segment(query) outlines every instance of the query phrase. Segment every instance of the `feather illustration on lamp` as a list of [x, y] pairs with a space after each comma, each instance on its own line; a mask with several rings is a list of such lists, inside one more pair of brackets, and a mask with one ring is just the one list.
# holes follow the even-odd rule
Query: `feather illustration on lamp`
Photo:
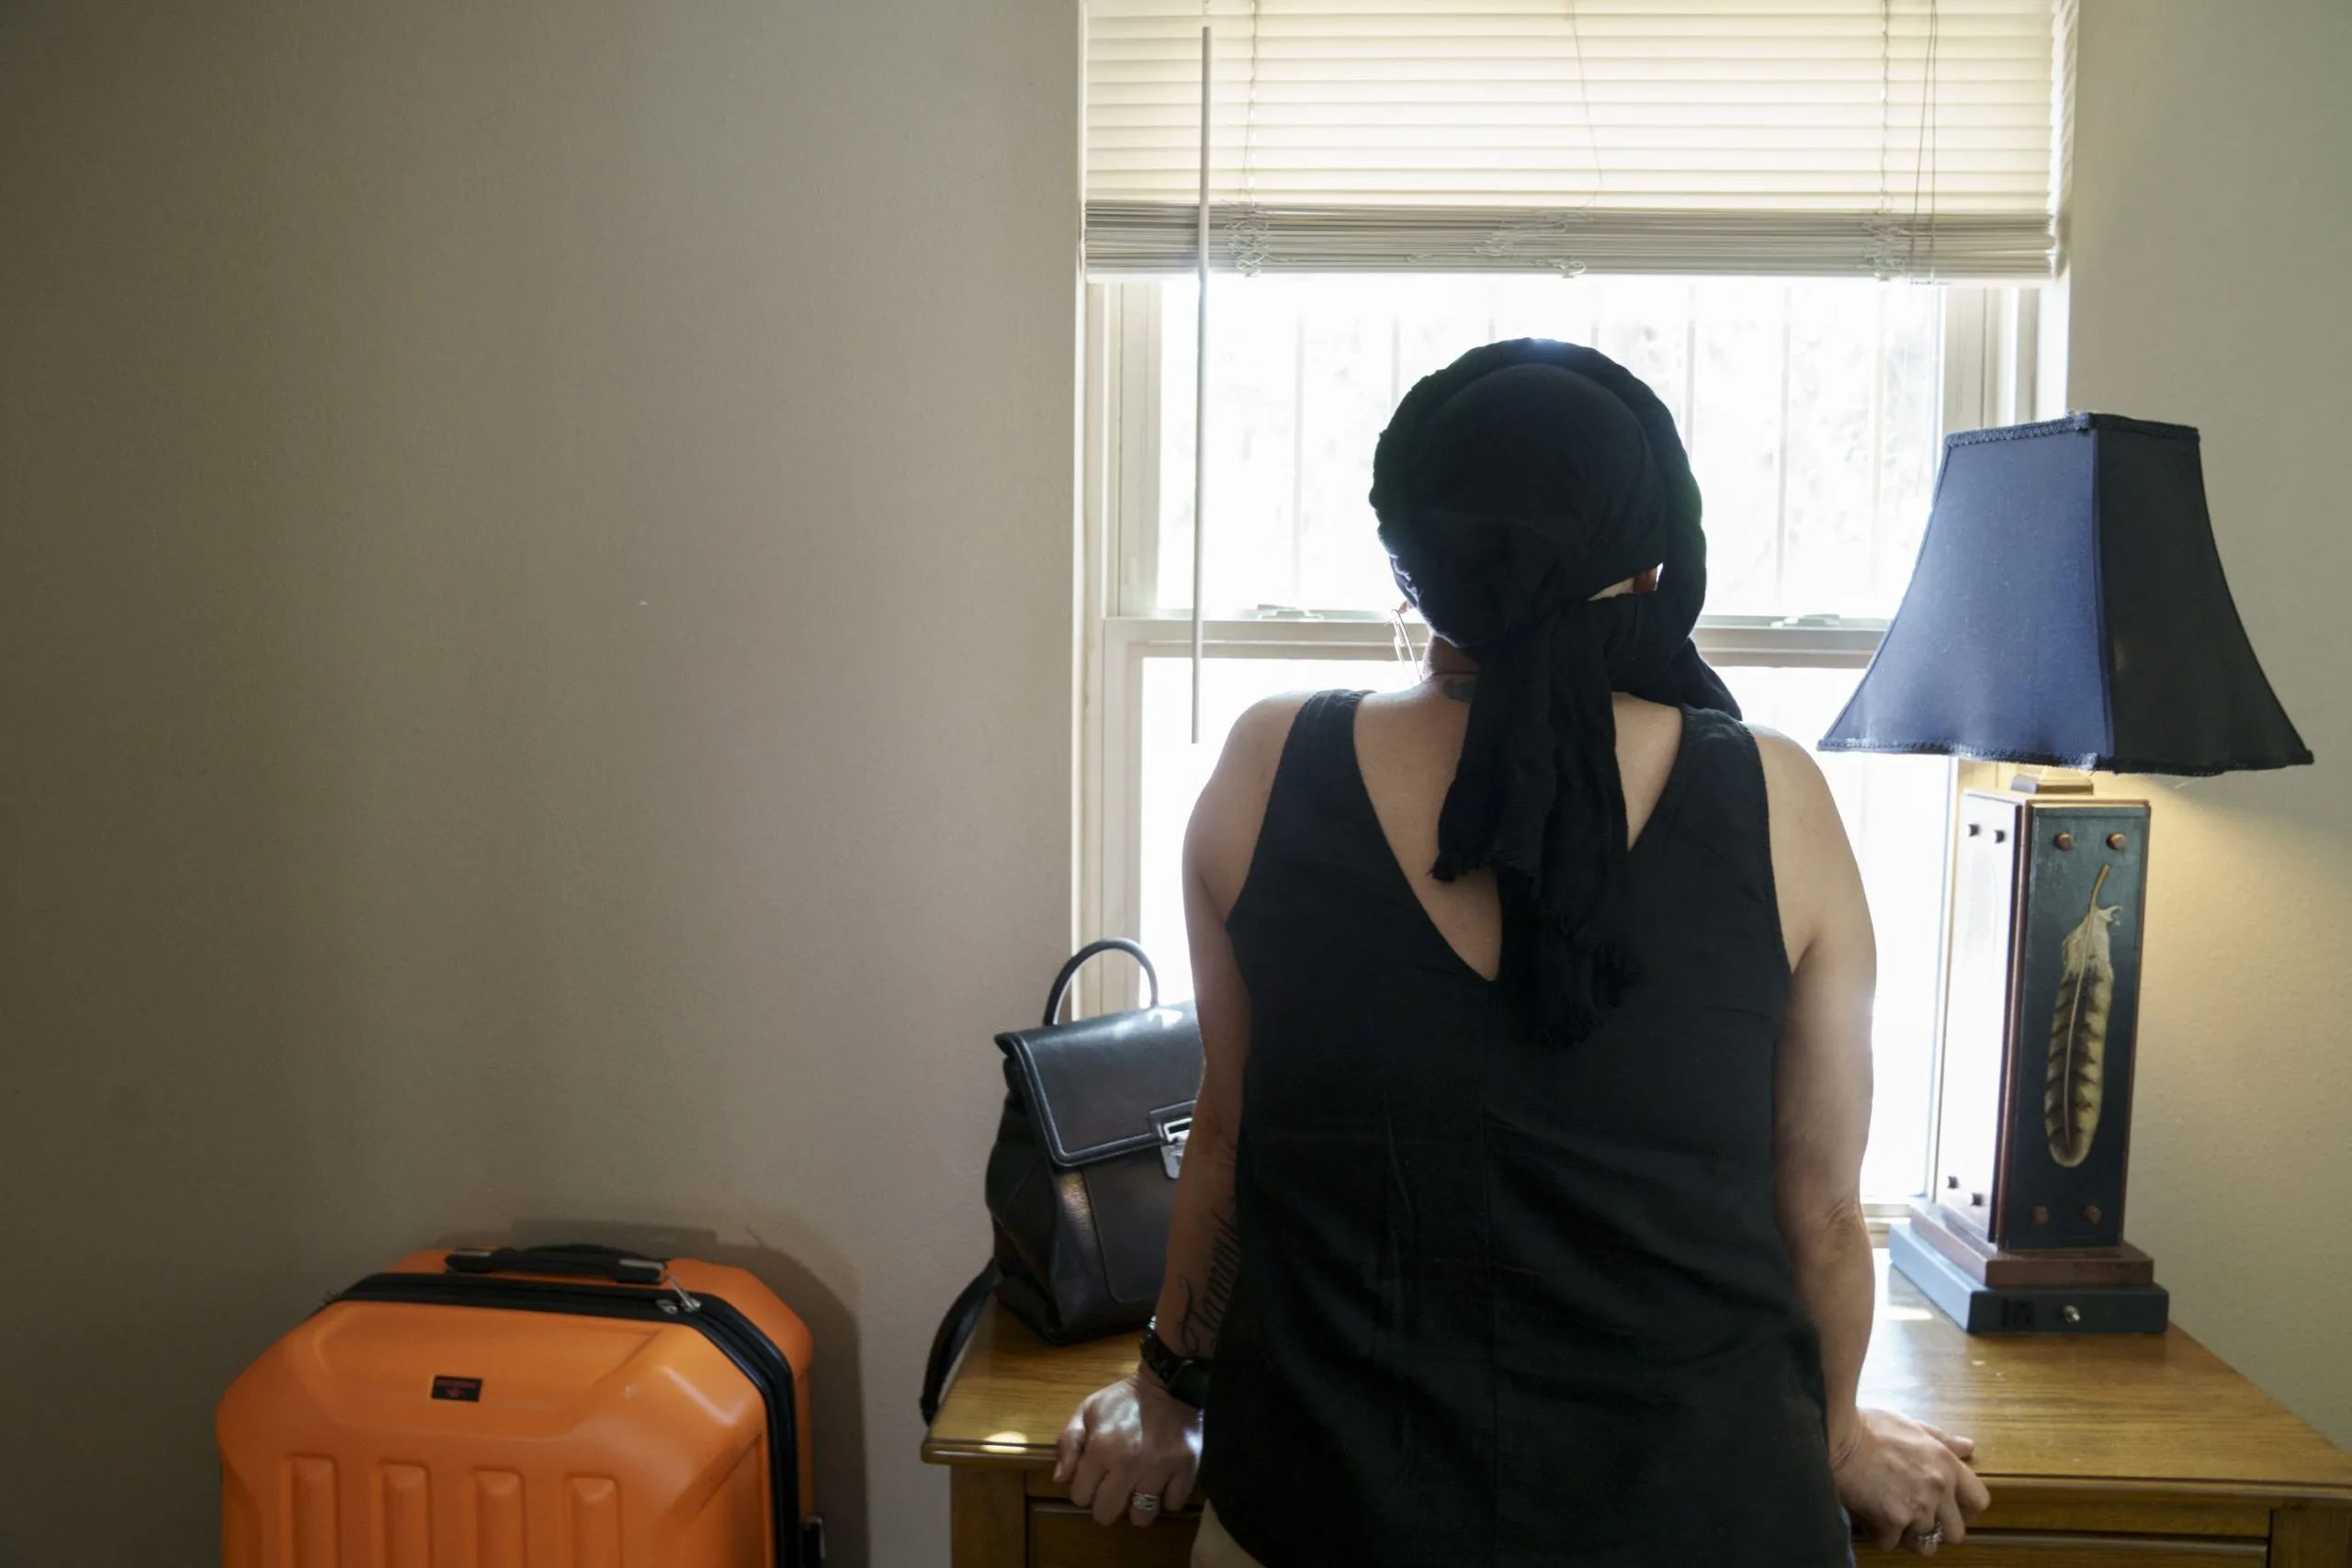
[[2161, 1330], [2168, 1312], [2151, 1258], [2122, 1240], [2150, 806], [2094, 795], [2089, 777], [2039, 769], [2198, 775], [2305, 764], [2312, 759], [2263, 674], [2225, 581], [2207, 509], [2198, 432], [2191, 427], [2086, 413], [1949, 436], [1914, 580], [1871, 668], [1821, 745], [1822, 750], [1928, 753], [2025, 766], [2006, 789], [1962, 792], [1952, 870], [1933, 1191], [1890, 1236], [1895, 1265], [1971, 1331]]
[[2120, 909], [2098, 902], [2110, 867], [2102, 866], [2093, 886], [2090, 908], [2081, 922], [2064, 938], [2057, 1007], [2051, 1034], [2044, 1103], [2045, 1126], [2051, 1155], [2062, 1168], [2078, 1168], [2087, 1156], [2097, 1131], [2103, 1096], [2103, 1057], [2115, 980], [2109, 928]]

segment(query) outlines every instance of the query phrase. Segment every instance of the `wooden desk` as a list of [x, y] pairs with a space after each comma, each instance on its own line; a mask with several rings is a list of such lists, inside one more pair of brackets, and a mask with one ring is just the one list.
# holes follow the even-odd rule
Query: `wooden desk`
[[[2163, 1336], [1967, 1337], [1886, 1267], [1881, 1252], [1881, 1308], [1861, 1391], [1864, 1404], [1894, 1407], [1977, 1440], [1977, 1466], [1995, 1499], [1963, 1546], [1936, 1554], [1944, 1568], [2217, 1568], [2233, 1562], [2282, 1568], [2352, 1568], [2352, 1457], [2332, 1446], [2177, 1327]], [[1096, 1526], [1051, 1483], [1053, 1442], [1079, 1399], [1134, 1364], [1134, 1343], [1126, 1337], [1059, 1349], [1046, 1346], [999, 1307], [980, 1326], [922, 1451], [925, 1461], [952, 1466], [954, 1568], [1182, 1568], [1194, 1526], [1190, 1516], [1173, 1515], [1149, 1529]]]

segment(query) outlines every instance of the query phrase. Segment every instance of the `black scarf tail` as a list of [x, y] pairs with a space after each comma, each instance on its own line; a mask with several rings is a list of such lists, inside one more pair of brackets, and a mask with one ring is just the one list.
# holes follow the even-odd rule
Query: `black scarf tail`
[[[1447, 880], [1483, 865], [1496, 872], [1504, 920], [1503, 976], [1547, 1038], [1570, 1044], [1585, 1038], [1639, 980], [1639, 961], [1621, 934], [1629, 854], [1624, 799], [1616, 759], [1613, 693], [1737, 714], [1736, 703], [1689, 639], [1706, 589], [1698, 491], [1668, 412], [1639, 379], [1592, 350], [1534, 339], [1480, 348], [1413, 389], [1383, 437], [1373, 498], [1400, 583], [1437, 630], [1477, 660], [1480, 668], [1461, 758], [1441, 814], [1435, 875]], [[1660, 566], [1657, 592], [1595, 599], [1598, 591]]]
[[1627, 856], [1627, 815], [1617, 762], [1611, 649], [1626, 614], [1616, 600], [1587, 605], [1564, 606], [1519, 637], [1484, 649], [1462, 761], [1440, 818], [1440, 855], [1431, 874], [1446, 881], [1481, 864], [1494, 868], [1504, 913], [1503, 984], [1529, 998], [1548, 1032], [1564, 1041], [1581, 1040], [1640, 979], [1638, 958], [1618, 931]]

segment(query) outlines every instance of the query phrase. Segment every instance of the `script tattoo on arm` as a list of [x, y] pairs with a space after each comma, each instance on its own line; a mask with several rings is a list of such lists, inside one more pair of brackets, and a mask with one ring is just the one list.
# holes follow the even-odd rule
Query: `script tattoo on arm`
[[1241, 1270], [1241, 1254], [1233, 1209], [1229, 1202], [1213, 1211], [1216, 1227], [1212, 1246], [1207, 1279], [1195, 1289], [1195, 1282], [1189, 1275], [1179, 1280], [1184, 1304], [1177, 1328], [1177, 1348], [1184, 1355], [1205, 1358], [1213, 1353], [1219, 1327], [1228, 1307]]

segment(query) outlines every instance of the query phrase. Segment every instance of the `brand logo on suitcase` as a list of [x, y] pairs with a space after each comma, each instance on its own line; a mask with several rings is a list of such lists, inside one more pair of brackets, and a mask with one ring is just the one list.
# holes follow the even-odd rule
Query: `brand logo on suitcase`
[[479, 1378], [454, 1376], [435, 1376], [432, 1382], [431, 1396], [434, 1400], [479, 1403], [481, 1395], [482, 1380]]

